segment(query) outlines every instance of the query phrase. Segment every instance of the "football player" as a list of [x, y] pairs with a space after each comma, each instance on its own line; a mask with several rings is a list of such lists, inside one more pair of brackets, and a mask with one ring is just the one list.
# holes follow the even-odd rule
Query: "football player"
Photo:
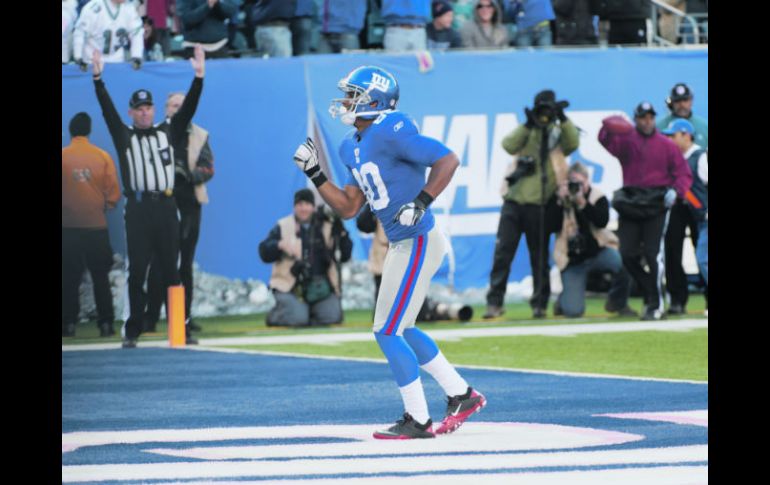
[[[347, 170], [347, 178], [342, 189], [329, 181], [319, 166], [318, 152], [311, 138], [297, 148], [293, 159], [315, 185], [323, 199], [345, 219], [355, 217], [366, 200], [381, 222], [390, 243], [384, 264], [380, 290], [375, 310], [373, 329], [376, 340], [387, 359], [400, 391], [405, 409], [403, 417], [393, 427], [373, 433], [377, 439], [433, 438], [437, 434], [453, 432], [472, 414], [486, 405], [486, 397], [470, 387], [445, 357], [431, 338], [415, 326], [415, 319], [426, 295], [430, 281], [440, 265], [446, 251], [446, 241], [436, 226], [430, 205], [449, 183], [459, 164], [458, 156], [438, 141], [421, 135], [412, 118], [396, 109], [399, 93], [398, 81], [388, 72], [376, 66], [362, 66], [352, 71], [337, 84], [345, 97], [332, 100], [330, 115], [355, 128], [344, 139], [338, 152]], [[446, 416], [434, 431], [419, 374], [421, 367], [436, 379], [449, 397]], [[429, 166], [431, 170], [426, 184], [425, 172]]]

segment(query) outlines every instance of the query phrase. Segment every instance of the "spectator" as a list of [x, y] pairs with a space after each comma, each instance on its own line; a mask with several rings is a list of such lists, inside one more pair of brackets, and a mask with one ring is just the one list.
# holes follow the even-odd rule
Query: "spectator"
[[464, 24], [473, 20], [474, 16], [476, 0], [451, 0], [454, 17], [452, 26], [456, 31], [460, 32]]
[[[323, 325], [340, 323], [344, 320], [341, 304], [341, 280], [338, 265], [351, 259], [352, 243], [338, 216], [329, 217], [324, 210], [315, 211], [315, 197], [311, 189], [301, 189], [295, 193], [293, 214], [280, 219], [259, 246], [259, 254], [264, 263], [274, 263], [269, 284], [277, 304], [266, 317], [266, 325], [271, 326], [304, 326], [312, 324]], [[337, 259], [337, 249], [340, 254]]]
[[530, 303], [535, 318], [545, 318], [550, 292], [548, 250], [550, 235], [557, 228], [547, 227], [546, 221], [553, 221], [559, 209], [556, 202], [555, 190], [560, 183], [566, 179], [567, 169], [566, 157], [578, 148], [579, 143], [577, 127], [565, 115], [564, 110], [569, 104], [565, 101], [556, 102], [553, 90], [544, 90], [535, 95], [533, 111], [525, 107], [526, 121], [503, 139], [502, 145], [506, 152], [517, 157], [504, 185], [504, 201], [501, 210], [490, 280], [490, 288], [487, 294], [487, 308], [483, 318], [494, 318], [504, 314], [503, 305], [511, 263], [516, 252], [522, 234], [526, 235], [527, 244], [534, 283], [533, 293]]
[[[692, 175], [686, 162], [676, 145], [656, 130], [655, 123], [656, 112], [649, 102], [641, 102], [634, 111], [635, 127], [619, 116], [612, 116], [604, 119], [598, 137], [601, 144], [621, 162], [624, 186], [613, 194], [613, 206], [619, 214], [618, 234], [620, 241], [620, 250], [624, 265], [643, 292], [645, 308], [642, 320], [659, 320], [664, 317], [663, 309], [662, 278], [664, 273], [663, 250], [662, 238], [665, 233], [670, 211], [678, 195], [683, 198], [692, 183]], [[643, 256], [650, 271], [645, 271], [640, 261]]]
[[[214, 158], [209, 142], [209, 133], [201, 127], [191, 122], [187, 128], [187, 135], [173, 141], [176, 168], [175, 172], [174, 193], [180, 217], [179, 230], [179, 272], [181, 281], [185, 289], [185, 323], [189, 332], [200, 331], [201, 327], [192, 320], [191, 311], [194, 292], [193, 265], [200, 229], [202, 210], [202, 205], [208, 204], [209, 200], [205, 184], [214, 176]], [[156, 324], [160, 316], [160, 309], [165, 299], [162, 277], [159, 264], [152, 262], [149, 274], [148, 287], [149, 301], [144, 323], [145, 331], [154, 332]], [[165, 116], [169, 120], [180, 110], [185, 98], [184, 93], [170, 93], [165, 104]]]
[[[662, 8], [658, 8], [658, 23], [659, 35], [673, 44], [677, 44], [679, 39], [680, 17]], [[661, 0], [666, 4], [681, 11], [686, 11], [686, 0]]]
[[460, 31], [464, 48], [465, 47], [483, 48], [488, 47], [507, 47], [509, 43], [509, 36], [507, 28], [502, 24], [502, 13], [498, 5], [495, 0], [477, 0], [474, 10], [474, 14], [473, 21], [466, 22]]
[[76, 0], [62, 0], [62, 64], [69, 63], [72, 57], [72, 52], [73, 48], [72, 44], [73, 40], [73, 33], [77, 17], [77, 5]]
[[252, 8], [251, 17], [251, 22], [256, 26], [254, 34], [255, 42], [259, 55], [269, 57], [291, 57], [293, 53], [292, 40], [292, 34], [290, 28], [290, 23], [296, 12], [296, 0], [258, 0]]
[[427, 49], [427, 39], [425, 27], [430, 17], [430, 0], [382, 0], [381, 14], [385, 24], [385, 30], [383, 44], [385, 51], [392, 52], [421, 51]]
[[459, 33], [452, 28], [452, 24], [454, 16], [452, 8], [448, 2], [444, 0], [437, 0], [432, 3], [432, 10], [433, 20], [426, 26], [427, 42], [428, 49], [445, 49], [462, 47], [462, 39]]
[[599, 14], [601, 19], [609, 21], [608, 44], [614, 44], [638, 45], [647, 43], [647, 20], [651, 13], [650, 3], [646, 0], [608, 0], [600, 2]]
[[86, 71], [95, 50], [103, 54], [102, 58], [104, 62], [125, 62], [129, 56], [134, 69], [140, 68], [144, 52], [143, 23], [137, 12], [134, 4], [125, 0], [91, 0], [83, 9], [75, 25], [75, 30], [73, 40], [73, 57], [75, 62], [80, 65], [81, 70]]
[[363, 28], [367, 9], [367, 0], [328, 0], [323, 2], [318, 18], [321, 22], [320, 37], [317, 53], [339, 53], [345, 50], [355, 50], [360, 48], [359, 34]]
[[[143, 88], [133, 92], [129, 102], [132, 126], [126, 126], [122, 121], [101, 78], [104, 64], [100, 51], [94, 51], [92, 70], [96, 94], [119, 158], [124, 195], [127, 199], [124, 214], [129, 265], [128, 286], [130, 313], [124, 327], [123, 348], [135, 348], [143, 327], [146, 304], [144, 289], [149, 264], [155, 257], [161, 268], [164, 288], [180, 283], [177, 261], [179, 249], [179, 223], [176, 203], [173, 197], [175, 165], [173, 143], [184, 136], [196, 110], [202, 89], [205, 70], [205, 54], [201, 47], [197, 46], [191, 64], [195, 72], [195, 77], [182, 105], [175, 117], [154, 125], [154, 106], [151, 93]], [[157, 177], [136, 177], [142, 173], [155, 173]], [[158, 147], [153, 150], [141, 150], [143, 146]]]
[[177, 11], [182, 23], [182, 27], [184, 55], [188, 59], [193, 57], [195, 45], [200, 43], [208, 58], [223, 58], [228, 57], [228, 34], [227, 21], [236, 14], [241, 0], [178, 0]]
[[292, 35], [292, 45], [293, 55], [297, 56], [309, 54], [311, 51], [311, 39], [314, 20], [316, 13], [315, 5], [313, 0], [296, 0], [296, 11], [290, 22], [290, 28]]
[[162, 55], [164, 58], [171, 55], [170, 46], [170, 40], [171, 36], [168, 27], [168, 18], [172, 13], [175, 0], [146, 0], [146, 16], [152, 20], [152, 24], [155, 35], [155, 40], [160, 46], [162, 50]]
[[[665, 238], [666, 284], [666, 288], [670, 296], [669, 314], [674, 315], [685, 314], [689, 293], [687, 277], [682, 264], [683, 248], [685, 237], [686, 228], [690, 228], [690, 238], [694, 247], [697, 247], [699, 234], [698, 223], [684, 199], [678, 197], [670, 212]], [[659, 131], [665, 129], [676, 119], [688, 119], [696, 127], [695, 142], [699, 147], [707, 148], [708, 140], [708, 125], [706, 120], [694, 116], [692, 112], [693, 97], [691, 91], [685, 83], [678, 83], [672, 87], [670, 95], [666, 100], [670, 113], [656, 124]]]
[[553, 7], [556, 19], [556, 39], [555, 43], [558, 45], [594, 45], [598, 44], [598, 36], [594, 22], [594, 10], [592, 7], [593, 0], [553, 0]]
[[143, 17], [144, 27], [144, 61], [163, 61], [163, 53], [162, 48], [157, 40], [157, 34], [154, 28], [154, 23], [151, 17]]
[[658, 122], [657, 126], [660, 131], [665, 128], [676, 118], [684, 118], [691, 122], [695, 129], [695, 143], [705, 149], [708, 149], [708, 121], [704, 118], [695, 115], [692, 110], [694, 100], [694, 96], [691, 89], [684, 83], [677, 83], [672, 88], [670, 94], [666, 100], [666, 104], [669, 110], [668, 114]]
[[687, 161], [693, 176], [692, 186], [686, 195], [687, 204], [697, 224], [697, 237], [694, 241], [696, 247], [695, 253], [700, 272], [706, 284], [706, 296], [708, 292], [708, 165], [707, 150], [694, 143], [695, 129], [692, 123], [685, 119], [674, 119], [662, 133], [671, 138], [678, 147]]
[[113, 335], [114, 308], [108, 275], [113, 261], [113, 254], [110, 244], [105, 211], [114, 208], [121, 195], [114, 162], [108, 153], [90, 143], [88, 137], [91, 131], [91, 118], [86, 112], [80, 112], [71, 119], [68, 129], [72, 138], [70, 145], [62, 149], [62, 336], [74, 336], [79, 312], [79, 290], [84, 267], [88, 268], [92, 280], [101, 337]]
[[509, 18], [516, 18], [516, 36], [513, 40], [516, 47], [529, 47], [533, 46], [546, 47], [553, 45], [550, 21], [555, 19], [554, 11], [550, 0], [504, 0], [506, 3], [505, 9], [508, 13]]
[[596, 187], [591, 187], [588, 170], [582, 163], [576, 162], [570, 166], [567, 179], [559, 185], [558, 192], [559, 203], [563, 210], [559, 212], [556, 224], [562, 228], [556, 240], [554, 248], [554, 260], [561, 273], [563, 290], [554, 306], [554, 315], [562, 314], [571, 318], [583, 316], [585, 309], [585, 293], [588, 274], [593, 271], [611, 272], [613, 276], [605, 309], [623, 316], [639, 316], [627, 306], [630, 289], [630, 277], [624, 269], [618, 247], [618, 237], [606, 228], [609, 218], [609, 202], [605, 195]]

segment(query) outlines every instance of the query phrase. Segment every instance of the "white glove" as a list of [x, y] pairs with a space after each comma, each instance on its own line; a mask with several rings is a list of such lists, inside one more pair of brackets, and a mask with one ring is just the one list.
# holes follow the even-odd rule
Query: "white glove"
[[418, 224], [422, 218], [425, 212], [425, 209], [416, 206], [415, 202], [411, 202], [403, 205], [399, 210], [394, 218], [395, 221], [405, 226], [413, 226]]
[[316, 148], [312, 139], [308, 137], [306, 141], [298, 146], [293, 157], [296, 164], [308, 177], [312, 178], [313, 175], [320, 170], [318, 162], [318, 153]]
[[675, 190], [671, 188], [669, 188], [665, 194], [664, 197], [664, 203], [666, 208], [671, 208], [674, 204], [676, 200], [677, 195]]

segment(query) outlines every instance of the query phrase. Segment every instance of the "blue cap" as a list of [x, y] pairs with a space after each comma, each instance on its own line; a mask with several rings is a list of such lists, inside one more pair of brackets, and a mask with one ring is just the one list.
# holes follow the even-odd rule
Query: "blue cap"
[[666, 129], [662, 131], [663, 134], [668, 135], [672, 135], [677, 132], [685, 132], [694, 135], [695, 131], [692, 123], [685, 119], [681, 118], [676, 118], [671, 121]]

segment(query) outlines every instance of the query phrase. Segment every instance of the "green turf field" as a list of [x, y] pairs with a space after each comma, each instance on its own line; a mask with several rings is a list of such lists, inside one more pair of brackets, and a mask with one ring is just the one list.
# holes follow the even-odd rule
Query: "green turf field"
[[[439, 345], [450, 361], [460, 364], [526, 369], [592, 373], [706, 381], [708, 377], [708, 329], [698, 329], [687, 332], [638, 332], [582, 334], [571, 337], [520, 336], [468, 338], [458, 341], [439, 341]], [[195, 319], [204, 329], [196, 335], [199, 339], [223, 337], [285, 335], [339, 332], [369, 332], [371, 327], [371, 310], [350, 310], [345, 312], [345, 323], [323, 328], [294, 329], [264, 326], [265, 314]], [[492, 320], [481, 320], [484, 306], [474, 306], [474, 319], [469, 323], [451, 322], [424, 323], [419, 326], [430, 334], [431, 329], [476, 328], [527, 325], [552, 325], [621, 322], [635, 319], [612, 317], [603, 310], [604, 298], [588, 298], [586, 316], [580, 319], [553, 317], [543, 320], [532, 320], [530, 307], [525, 303], [507, 304], [505, 316]], [[310, 345], [306, 344], [241, 346], [235, 348], [319, 355], [374, 358], [382, 359], [382, 355], [373, 339], [367, 342], [355, 342], [336, 345]], [[77, 337], [62, 339], [63, 346], [72, 343], [119, 342], [119, 337], [100, 338], [95, 323], [77, 325]], [[703, 295], [691, 295], [686, 318], [702, 318], [704, 306]], [[142, 335], [141, 340], [166, 339], [166, 324], [163, 320], [157, 325], [158, 332]], [[639, 299], [631, 299], [631, 307], [638, 310], [641, 305]]]

